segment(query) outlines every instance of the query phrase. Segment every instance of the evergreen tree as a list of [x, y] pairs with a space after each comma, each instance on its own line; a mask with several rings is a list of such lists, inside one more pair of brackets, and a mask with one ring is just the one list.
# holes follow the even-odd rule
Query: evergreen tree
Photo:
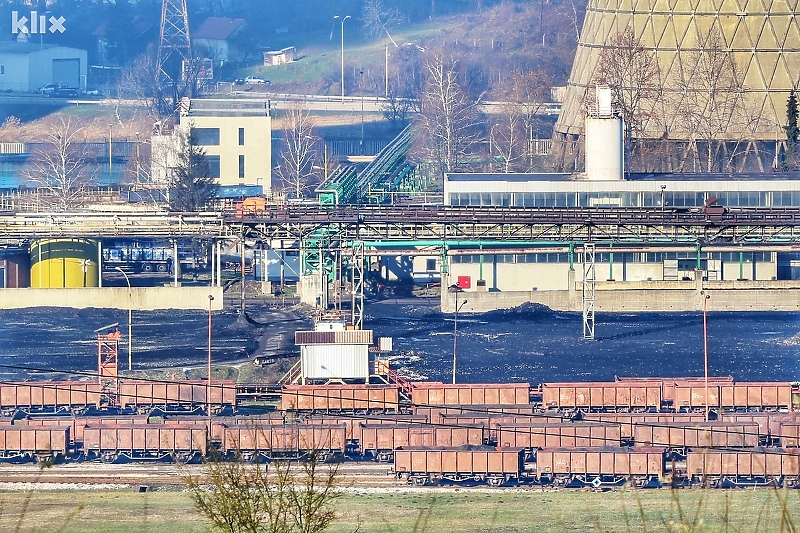
[[798, 104], [796, 91], [792, 89], [787, 102], [787, 124], [784, 128], [787, 134], [786, 149], [783, 159], [783, 170], [788, 171], [794, 169], [797, 165], [797, 156], [798, 140], [800, 136], [800, 129], [798, 126]]
[[176, 133], [178, 149], [176, 158], [177, 163], [172, 171], [169, 189], [169, 206], [171, 211], [194, 212], [203, 210], [215, 197], [219, 186], [215, 177], [212, 177], [205, 151], [193, 141], [189, 135], [184, 133]]

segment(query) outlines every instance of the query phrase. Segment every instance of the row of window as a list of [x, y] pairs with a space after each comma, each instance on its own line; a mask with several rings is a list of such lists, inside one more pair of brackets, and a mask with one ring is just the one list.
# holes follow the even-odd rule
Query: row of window
[[[200, 127], [195, 127], [191, 129], [190, 136], [193, 144], [197, 146], [220, 146], [220, 128]], [[238, 146], [245, 146], [245, 128], [241, 127], [238, 130]]]
[[[569, 253], [527, 253], [525, 254], [483, 254], [483, 263], [509, 263], [513, 264], [532, 263], [569, 263]], [[690, 252], [684, 253], [667, 252], [663, 253], [643, 253], [621, 252], [613, 254], [613, 263], [661, 263], [668, 260], [686, 261], [695, 264], [696, 260], [696, 255]], [[740, 252], [715, 252], [708, 254], [704, 253], [701, 261], [712, 260], [719, 260], [723, 262], [738, 262], [740, 258]], [[749, 262], [772, 262], [771, 252], [742, 252], [742, 260]], [[481, 260], [480, 254], [471, 255], [452, 255], [452, 264], [479, 264]], [[609, 252], [595, 254], [595, 263], [609, 263], [611, 258]], [[583, 260], [582, 254], [575, 253], [573, 261], [580, 264]]]
[[[206, 154], [204, 158], [209, 168], [210, 177], [218, 179], [221, 177], [220, 164], [220, 155], [210, 155]], [[245, 155], [238, 155], [238, 176], [240, 180], [244, 180], [245, 176]]]
[[503, 206], [526, 207], [662, 207], [702, 207], [707, 198], [717, 197], [719, 204], [731, 207], [781, 207], [800, 206], [800, 191], [742, 191], [700, 193], [702, 192], [546, 192], [536, 193], [524, 192], [514, 193], [508, 192], [450, 193], [450, 205], [459, 206]]

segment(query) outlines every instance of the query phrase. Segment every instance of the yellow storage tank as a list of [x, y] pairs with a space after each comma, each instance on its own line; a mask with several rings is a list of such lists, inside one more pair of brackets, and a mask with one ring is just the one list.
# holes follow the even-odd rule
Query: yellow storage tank
[[99, 286], [98, 255], [98, 242], [93, 240], [75, 238], [69, 239], [44, 239], [33, 242], [30, 247], [31, 271], [30, 284], [31, 288], [66, 288], [95, 287]]

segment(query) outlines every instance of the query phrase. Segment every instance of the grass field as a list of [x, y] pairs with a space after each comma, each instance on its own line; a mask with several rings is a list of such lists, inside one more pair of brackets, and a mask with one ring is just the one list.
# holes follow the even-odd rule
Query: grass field
[[[338, 517], [329, 532], [399, 532], [428, 531], [454, 533], [463, 532], [553, 532], [570, 531], [625, 532], [629, 531], [758, 532], [796, 531], [798, 524], [794, 518], [800, 514], [800, 492], [761, 489], [728, 491], [685, 490], [673, 492], [664, 490], [604, 492], [564, 491], [499, 491], [467, 490], [443, 492], [422, 491], [413, 493], [345, 494], [335, 503]], [[129, 490], [0, 492], [0, 526], [3, 531], [40, 532], [126, 532], [145, 531], [155, 533], [180, 531], [184, 533], [209, 531], [206, 522], [197, 515], [187, 493], [173, 490], [140, 493]]]

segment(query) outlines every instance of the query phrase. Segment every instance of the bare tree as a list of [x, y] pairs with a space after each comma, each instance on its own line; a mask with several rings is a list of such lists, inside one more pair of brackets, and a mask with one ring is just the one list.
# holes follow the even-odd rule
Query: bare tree
[[45, 193], [43, 200], [47, 208], [58, 211], [68, 211], [81, 207], [85, 195], [85, 191], [90, 184], [92, 177], [87, 167], [89, 156], [82, 138], [83, 128], [77, 126], [75, 118], [69, 116], [59, 116], [55, 124], [44, 132], [42, 146], [34, 152], [31, 162], [24, 172], [25, 177]]
[[480, 97], [476, 100], [469, 98], [458, 82], [459, 74], [457, 61], [446, 61], [443, 56], [437, 55], [426, 64], [428, 78], [422, 100], [422, 112], [419, 118], [418, 134], [414, 149], [417, 157], [433, 163], [440, 178], [446, 173], [465, 168], [473, 155], [473, 150], [478, 138], [478, 126], [480, 122], [477, 107], [480, 101]]
[[152, 48], [139, 56], [128, 66], [122, 70], [117, 86], [117, 99], [121, 101], [125, 98], [135, 98], [143, 101], [150, 115], [157, 120], [167, 117], [174, 113], [174, 107], [171, 101], [167, 99], [158, 82], [158, 69], [155, 54]]
[[282, 139], [277, 156], [279, 161], [277, 172], [283, 183], [283, 187], [297, 198], [302, 198], [306, 196], [314, 184], [319, 181], [319, 175], [314, 167], [319, 155], [319, 147], [320, 139], [315, 136], [313, 124], [309, 111], [299, 107], [291, 107], [284, 116], [285, 125], [282, 131]]
[[338, 497], [338, 464], [322, 462], [321, 455], [311, 452], [299, 466], [294, 466], [287, 460], [280, 459], [265, 463], [247, 464], [240, 455], [232, 459], [214, 455], [205, 463], [205, 482], [194, 476], [186, 476], [187, 486], [198, 511], [211, 521], [215, 529], [231, 533], [293, 533], [316, 533], [325, 530], [336, 517], [331, 505]]
[[690, 145], [700, 170], [704, 170], [698, 147], [698, 140], [704, 144], [705, 156], [705, 171], [710, 172], [715, 169], [715, 150], [720, 143], [716, 141], [720, 134], [727, 132], [744, 131], [751, 119], [746, 112], [745, 88], [733, 56], [727, 47], [720, 31], [716, 28], [712, 28], [705, 37], [698, 31], [695, 48], [689, 52], [682, 68], [677, 71], [678, 78], [675, 85], [679, 89], [676, 95], [676, 108], [680, 125], [688, 134]]
[[388, 28], [402, 23], [404, 19], [397, 8], [388, 8], [382, 0], [365, 0], [362, 15], [362, 25], [368, 36], [375, 37], [383, 33], [387, 35], [394, 45], [398, 46], [390, 34]]
[[514, 71], [495, 90], [496, 97], [503, 102], [497, 115], [493, 115], [494, 123], [490, 128], [489, 143], [491, 159], [500, 161], [504, 172], [531, 171], [535, 169], [536, 152], [534, 141], [534, 136], [540, 125], [540, 114], [548, 98], [550, 89], [552, 84], [548, 76], [541, 71]]
[[597, 69], [595, 73], [595, 84], [609, 85], [625, 124], [626, 159], [632, 162], [634, 152], [633, 139], [642, 137], [643, 130], [649, 119], [653, 118], [653, 110], [661, 95], [661, 75], [658, 62], [653, 52], [647, 50], [630, 28], [613, 36], [601, 52]]

